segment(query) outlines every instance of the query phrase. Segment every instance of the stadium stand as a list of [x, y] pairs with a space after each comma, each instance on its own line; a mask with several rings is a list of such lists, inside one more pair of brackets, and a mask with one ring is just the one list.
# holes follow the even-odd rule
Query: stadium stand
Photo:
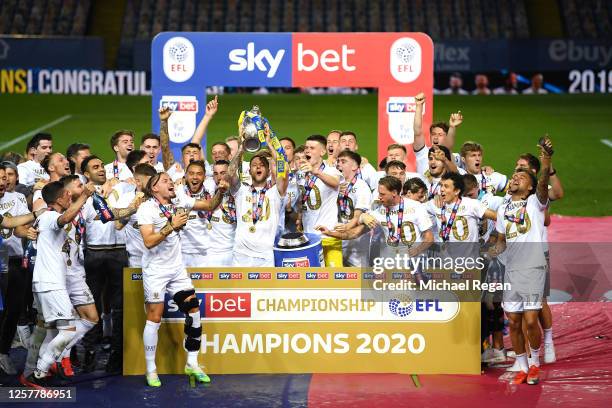
[[563, 12], [563, 17], [565, 28], [565, 33], [568, 37], [577, 38], [608, 38], [612, 37], [612, 3], [608, 0], [559, 0], [560, 8]]
[[5, 0], [0, 3], [1, 10], [0, 25], [0, 33], [6, 34], [72, 36], [85, 36], [87, 29], [87, 24], [91, 6], [91, 0]]

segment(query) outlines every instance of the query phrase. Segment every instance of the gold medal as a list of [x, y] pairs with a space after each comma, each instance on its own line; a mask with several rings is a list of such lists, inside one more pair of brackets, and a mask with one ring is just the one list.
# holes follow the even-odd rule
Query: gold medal
[[256, 229], [256, 228], [255, 226], [251, 226], [250, 228], [249, 226], [249, 232], [254, 233], [255, 233]]
[[71, 266], [72, 265], [72, 261], [69, 259], [67, 259], [67, 266]]
[[208, 230], [212, 230], [212, 224], [209, 222], [207, 225]]

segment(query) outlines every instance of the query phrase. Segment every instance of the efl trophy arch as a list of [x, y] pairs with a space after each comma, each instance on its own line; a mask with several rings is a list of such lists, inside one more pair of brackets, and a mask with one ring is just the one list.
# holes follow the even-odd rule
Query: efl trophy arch
[[[432, 120], [433, 61], [433, 44], [431, 38], [422, 33], [240, 33], [164, 32], [156, 36], [152, 44], [152, 129], [159, 129], [158, 108], [168, 104], [174, 112], [169, 128], [172, 149], [177, 156], [181, 146], [189, 141], [198, 122], [204, 114], [206, 102], [202, 90], [209, 86], [257, 87], [370, 87], [378, 89], [378, 158], [383, 159], [388, 144], [399, 143], [409, 147], [413, 142], [414, 95], [424, 91], [428, 101], [424, 116], [425, 129]], [[409, 148], [409, 167], [414, 167], [414, 156]], [[313, 132], [324, 132], [329, 129], [313, 129]]]

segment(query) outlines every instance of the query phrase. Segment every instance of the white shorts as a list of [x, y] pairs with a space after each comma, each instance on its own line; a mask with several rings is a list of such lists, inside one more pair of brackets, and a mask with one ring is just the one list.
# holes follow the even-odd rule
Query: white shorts
[[225, 252], [221, 253], [207, 252], [207, 267], [227, 267], [232, 266], [232, 259], [233, 257], [231, 248]]
[[527, 310], [540, 310], [542, 306], [546, 276], [546, 267], [538, 267], [521, 270], [510, 270], [506, 269], [504, 276], [504, 283], [510, 283], [510, 289], [504, 291], [502, 304], [504, 311], [511, 313], [521, 313]]
[[150, 268], [143, 269], [143, 283], [145, 303], [163, 303], [166, 291], [171, 297], [179, 291], [194, 289], [192, 282], [185, 268], [181, 267], [172, 269]]
[[274, 267], [274, 257], [273, 253], [265, 257], [265, 258], [249, 256], [241, 254], [234, 252], [232, 259], [232, 266], [237, 267]]
[[67, 290], [63, 289], [59, 290], [54, 290], [43, 292], [38, 292], [37, 295], [38, 304], [42, 310], [42, 312], [45, 323], [51, 323], [60, 320], [65, 320], [70, 321], [75, 319], [76, 315]]
[[182, 253], [183, 264], [185, 268], [198, 267], [205, 267], [209, 266], [209, 261], [206, 252], [201, 253]]
[[71, 302], [74, 307], [88, 305], [96, 303], [84, 277], [86, 276], [71, 275], [67, 275], [66, 278], [67, 289]]

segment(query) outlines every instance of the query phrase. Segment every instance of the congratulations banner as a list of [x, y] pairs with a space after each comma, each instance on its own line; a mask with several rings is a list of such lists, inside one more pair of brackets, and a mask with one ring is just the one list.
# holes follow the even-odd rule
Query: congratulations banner
[[[170, 125], [170, 139], [176, 156], [180, 157], [180, 147], [190, 139], [196, 124], [204, 116], [205, 98], [204, 91], [207, 86], [268, 87], [378, 87], [378, 140], [379, 160], [386, 155], [386, 147], [393, 142], [410, 146], [413, 142], [414, 96], [423, 91], [427, 97], [423, 128], [427, 130], [432, 119], [433, 103], [433, 42], [427, 35], [422, 33], [213, 33], [165, 32], [156, 36], [152, 43], [151, 58], [152, 80], [152, 127], [159, 130], [158, 108], [184, 98], [194, 100], [201, 109], [181, 110], [181, 120]], [[414, 165], [412, 149], [408, 149]]]
[[[293, 268], [288, 272], [275, 268], [193, 268], [189, 270], [200, 305], [203, 333], [199, 360], [209, 374], [263, 373], [352, 373], [476, 374], [480, 372], [480, 302], [448, 302], [399, 296], [387, 300], [375, 299], [363, 295], [364, 282], [372, 276], [358, 268]], [[145, 321], [142, 275], [140, 269], [125, 269], [124, 277], [124, 375], [142, 375], [145, 369], [142, 335]], [[167, 296], [157, 350], [157, 365], [159, 374], [182, 374], [186, 356], [183, 347], [184, 314], [180, 312], [172, 299]]]

